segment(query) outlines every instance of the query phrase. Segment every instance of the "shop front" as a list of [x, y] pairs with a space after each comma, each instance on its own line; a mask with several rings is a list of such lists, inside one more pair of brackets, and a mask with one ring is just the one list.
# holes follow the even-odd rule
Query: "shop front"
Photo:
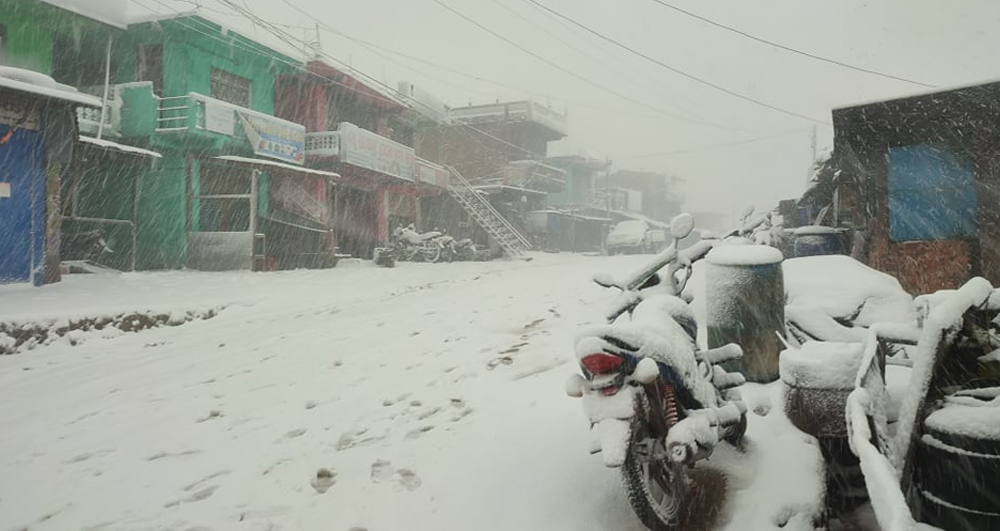
[[330, 212], [329, 191], [338, 174], [305, 168], [266, 159], [231, 156], [218, 156], [203, 162], [198, 191], [192, 196], [192, 229], [188, 234], [188, 265], [192, 268], [206, 270], [252, 269], [261, 270], [332, 267], [336, 261], [336, 245]]
[[412, 148], [346, 122], [341, 122], [336, 130], [308, 134], [307, 149], [311, 166], [328, 170], [335, 170], [338, 175], [332, 197], [334, 229], [340, 252], [363, 258], [371, 258], [374, 248], [390, 242], [392, 229], [412, 223], [421, 228], [419, 198], [424, 191], [419, 184], [420, 175], [424, 175], [429, 182], [439, 182], [443, 176], [425, 171], [421, 174], [416, 156]]
[[100, 100], [57, 85], [47, 76], [19, 69], [0, 67], [0, 180], [0, 276], [0, 283], [30, 282], [37, 285], [58, 279], [59, 219], [60, 206], [59, 186], [60, 176], [71, 163], [77, 128], [74, 106], [100, 107]]

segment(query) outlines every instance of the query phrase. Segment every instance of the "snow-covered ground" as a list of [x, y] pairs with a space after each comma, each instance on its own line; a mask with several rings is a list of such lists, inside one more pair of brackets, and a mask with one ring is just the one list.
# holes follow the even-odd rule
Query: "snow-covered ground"
[[[48, 288], [0, 287], [0, 322], [35, 322], [145, 311], [168, 313], [223, 308], [214, 318], [127, 334], [109, 329], [76, 332], [15, 355], [0, 356], [0, 530], [192, 530], [350, 530], [450, 529], [639, 530], [615, 471], [604, 467], [600, 456], [589, 455], [590, 438], [580, 402], [564, 395], [564, 380], [573, 372], [572, 339], [581, 327], [599, 322], [612, 295], [588, 281], [596, 270], [623, 274], [649, 258], [536, 254], [531, 262], [403, 264], [392, 270], [348, 263], [333, 270], [259, 274], [178, 272], [72, 276]], [[697, 504], [701, 510], [683, 529], [810, 529], [819, 512], [822, 484], [819, 448], [781, 415], [780, 384], [748, 385], [744, 394], [752, 410], [745, 449], [720, 447], [697, 476], [706, 498]]]

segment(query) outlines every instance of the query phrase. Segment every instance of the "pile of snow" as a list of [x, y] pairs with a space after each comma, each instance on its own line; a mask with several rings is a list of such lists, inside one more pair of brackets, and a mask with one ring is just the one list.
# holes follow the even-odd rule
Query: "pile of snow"
[[[938, 432], [960, 435], [981, 439], [1000, 441], [1000, 395], [987, 401], [968, 397], [949, 397], [944, 403], [944, 407], [935, 411], [928, 416], [925, 421], [927, 427]], [[962, 402], [961, 398], [968, 398]]]
[[807, 389], [852, 389], [864, 354], [864, 345], [860, 343], [812, 342], [804, 343], [800, 348], [787, 349], [781, 353], [779, 361], [781, 380], [790, 386]]
[[783, 263], [787, 304], [786, 315], [789, 321], [803, 324], [802, 328], [820, 339], [835, 341], [865, 341], [866, 335], [864, 331], [851, 330], [845, 323], [855, 327], [869, 327], [877, 323], [897, 323], [912, 327], [916, 326], [916, 308], [911, 296], [905, 292], [895, 278], [870, 268], [848, 256], [831, 255], [789, 259]]
[[707, 254], [706, 259], [711, 265], [726, 266], [743, 266], [766, 265], [780, 263], [783, 259], [783, 255], [778, 249], [763, 245], [719, 245]]

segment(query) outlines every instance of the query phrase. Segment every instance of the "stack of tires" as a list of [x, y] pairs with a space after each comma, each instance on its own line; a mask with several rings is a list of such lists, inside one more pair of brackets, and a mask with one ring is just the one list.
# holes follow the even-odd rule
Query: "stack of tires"
[[947, 530], [1000, 530], [1000, 387], [967, 390], [945, 398], [942, 407], [929, 415], [924, 422], [922, 435], [916, 443], [913, 465], [913, 496], [920, 509], [921, 520]]
[[826, 465], [826, 506], [833, 513], [849, 512], [868, 500], [868, 494], [858, 458], [850, 451], [845, 415], [847, 398], [854, 388], [854, 381], [863, 357], [863, 344], [857, 343], [821, 342], [814, 341], [803, 344], [801, 348], [784, 350], [780, 356], [780, 373], [784, 388], [783, 408], [786, 415], [797, 428], [817, 439]]

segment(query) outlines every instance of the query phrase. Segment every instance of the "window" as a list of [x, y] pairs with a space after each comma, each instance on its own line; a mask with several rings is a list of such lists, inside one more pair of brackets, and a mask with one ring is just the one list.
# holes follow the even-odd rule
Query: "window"
[[941, 148], [923, 144], [919, 144], [889, 149], [887, 170], [889, 209], [890, 237], [892, 241], [923, 241], [953, 238], [971, 238], [977, 235], [977, 204], [974, 167], [968, 159]]
[[151, 44], [137, 47], [137, 81], [152, 81], [154, 93], [162, 97], [163, 95], [163, 57], [161, 44]]
[[0, 65], [6, 64], [5, 61], [5, 50], [8, 37], [7, 28], [5, 24], [0, 23]]
[[243, 107], [247, 108], [251, 108], [251, 80], [213, 67], [211, 71], [210, 87], [211, 97]]

